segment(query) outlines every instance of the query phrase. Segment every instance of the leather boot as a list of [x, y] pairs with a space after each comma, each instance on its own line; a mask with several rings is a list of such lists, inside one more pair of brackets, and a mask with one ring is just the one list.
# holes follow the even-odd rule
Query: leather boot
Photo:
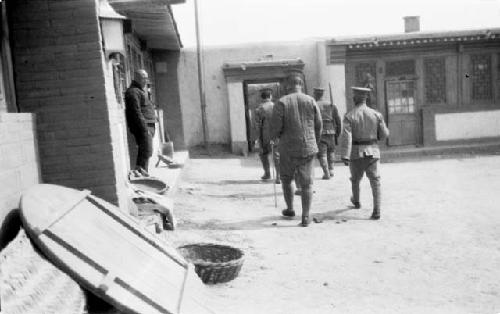
[[330, 177], [333, 177], [334, 175], [334, 154], [333, 152], [328, 154], [327, 159], [328, 166]]
[[280, 163], [278, 158], [274, 158], [274, 162], [276, 175], [275, 182], [276, 184], [280, 184], [281, 183], [280, 176]]
[[310, 222], [309, 218], [310, 208], [312, 201], [312, 189], [310, 185], [309, 186], [303, 187], [302, 188], [301, 198], [302, 204], [302, 218], [301, 225], [302, 227], [306, 227], [308, 226]]
[[[291, 182], [286, 183], [282, 181], [282, 186], [284, 198], [285, 202], [287, 206], [287, 209], [282, 212], [284, 216], [294, 216], [295, 214], [293, 208], [293, 196], [294, 198], [293, 188]], [[291, 213], [289, 214], [291, 215], [285, 214], [285, 213]]]
[[361, 203], [360, 205], [359, 199], [360, 195], [359, 182], [352, 182], [352, 179], [351, 181], [352, 189], [352, 193], [351, 202], [354, 206], [357, 209], [361, 208]]
[[372, 188], [373, 206], [373, 212], [370, 218], [374, 220], [376, 220], [380, 219], [380, 214], [381, 194], [381, 189], [379, 180], [375, 180], [370, 180], [371, 190]]
[[263, 180], [267, 180], [271, 178], [270, 171], [270, 165], [269, 160], [267, 155], [259, 155], [261, 160], [264, 171], [264, 175], [260, 178]]
[[322, 179], [325, 180], [329, 180], [330, 178], [330, 174], [327, 162], [326, 157], [322, 156], [324, 157], [320, 157], [319, 160], [321, 166], [324, 174], [323, 175]]

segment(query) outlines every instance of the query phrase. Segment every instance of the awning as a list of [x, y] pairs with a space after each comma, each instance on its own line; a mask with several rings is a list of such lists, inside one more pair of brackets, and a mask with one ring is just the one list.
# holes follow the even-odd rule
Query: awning
[[171, 10], [170, 2], [167, 0], [108, 0], [115, 11], [132, 21], [132, 27], [135, 33], [140, 39], [145, 41], [148, 49], [156, 49], [179, 50], [182, 46], [176, 23]]

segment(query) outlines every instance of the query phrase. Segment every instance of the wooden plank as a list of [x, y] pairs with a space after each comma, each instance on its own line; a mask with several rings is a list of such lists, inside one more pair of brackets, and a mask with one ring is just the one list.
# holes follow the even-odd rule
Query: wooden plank
[[[75, 279], [88, 288], [126, 313], [179, 313], [179, 308], [188, 308], [182, 313], [212, 313], [205, 308], [197, 306], [184, 306], [184, 298], [190, 304], [197, 299], [197, 295], [186, 296], [186, 283], [188, 276], [188, 263], [172, 248], [152, 234], [140, 228], [137, 222], [114, 206], [98, 198], [90, 196], [79, 202], [82, 195], [79, 191], [58, 186], [41, 184], [30, 189], [23, 194], [21, 203], [23, 222], [34, 241], [49, 258], [53, 262], [65, 270]], [[191, 289], [189, 293], [201, 293], [205, 289], [198, 277], [189, 281], [198, 281], [198, 290]]]

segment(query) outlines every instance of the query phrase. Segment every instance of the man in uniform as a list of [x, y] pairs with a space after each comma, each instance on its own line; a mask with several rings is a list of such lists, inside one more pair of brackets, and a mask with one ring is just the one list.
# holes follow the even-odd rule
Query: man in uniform
[[306, 94], [302, 93], [304, 83], [300, 76], [291, 74], [288, 78], [291, 93], [281, 98], [278, 103], [274, 106], [272, 123], [273, 127], [273, 138], [279, 138], [280, 168], [280, 176], [285, 200], [287, 208], [282, 211], [283, 216], [290, 217], [296, 216], [293, 207], [293, 199], [294, 195], [292, 183], [295, 174], [302, 190], [301, 196], [302, 208], [302, 218], [301, 225], [306, 228], [309, 224], [309, 213], [312, 200], [313, 166], [314, 162], [314, 158], [318, 151], [317, 144], [321, 135], [322, 123], [319, 109], [314, 99]]
[[352, 87], [353, 94], [354, 108], [345, 115], [343, 123], [343, 130], [341, 140], [341, 159], [350, 167], [352, 190], [351, 202], [358, 210], [361, 206], [359, 199], [360, 195], [359, 184], [365, 172], [369, 180], [373, 197], [373, 211], [370, 218], [374, 220], [380, 219], [380, 205], [381, 201], [380, 180], [380, 176], [378, 170], [380, 155], [380, 151], [378, 145], [378, 141], [387, 138], [389, 131], [383, 119], [382, 114], [366, 105], [366, 101], [371, 89], [359, 87]]
[[138, 148], [135, 170], [144, 176], [148, 176], [148, 165], [149, 159], [152, 155], [153, 148], [152, 141], [155, 131], [155, 123], [157, 120], [154, 108], [148, 97], [145, 87], [148, 81], [148, 74], [144, 69], [139, 69], [134, 74], [134, 78], [130, 86], [126, 91], [125, 96], [125, 111], [127, 124], [130, 131], [134, 137]]
[[313, 95], [320, 109], [322, 119], [323, 129], [318, 147], [319, 151], [317, 156], [324, 173], [322, 179], [327, 180], [334, 175], [333, 171], [334, 159], [334, 151], [337, 138], [341, 131], [341, 123], [337, 108], [335, 105], [323, 100], [324, 89], [320, 88], [314, 88]]
[[260, 178], [263, 180], [267, 180], [271, 178], [270, 169], [269, 154], [273, 152], [273, 159], [276, 172], [276, 183], [280, 184], [279, 173], [279, 154], [275, 145], [276, 140], [272, 142], [271, 133], [271, 121], [274, 104], [272, 101], [272, 91], [268, 88], [261, 89], [261, 98], [263, 102], [258, 106], [255, 112], [255, 121], [258, 134], [258, 138], [260, 145], [260, 151], [259, 156], [261, 160], [264, 171], [264, 175]]

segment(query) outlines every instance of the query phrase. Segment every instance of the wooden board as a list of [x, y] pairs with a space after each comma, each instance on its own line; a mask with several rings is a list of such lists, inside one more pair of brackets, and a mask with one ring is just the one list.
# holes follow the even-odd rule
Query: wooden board
[[64, 270], [81, 284], [112, 304], [125, 313], [156, 314], [156, 313], [195, 314], [214, 313], [205, 306], [208, 292], [194, 272], [192, 266], [175, 250], [154, 235], [143, 229], [129, 216], [123, 213], [115, 206], [91, 195], [88, 191], [80, 191], [55, 185], [38, 184], [24, 192], [21, 199], [21, 215], [26, 229], [33, 240], [52, 262]]

